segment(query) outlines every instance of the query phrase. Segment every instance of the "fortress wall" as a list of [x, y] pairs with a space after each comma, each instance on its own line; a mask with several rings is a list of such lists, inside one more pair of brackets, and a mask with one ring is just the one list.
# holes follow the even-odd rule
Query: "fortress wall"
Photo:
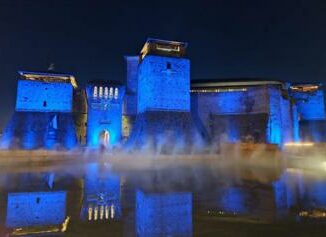
[[72, 112], [73, 94], [73, 88], [71, 84], [67, 83], [52, 82], [50, 83], [38, 81], [24, 80], [19, 80], [18, 82], [16, 104], [16, 111], [26, 111], [49, 112]]
[[[269, 107], [268, 102], [268, 95], [266, 87], [248, 87], [246, 91], [215, 92], [209, 93], [191, 93], [192, 100], [191, 98], [192, 113], [197, 124], [201, 125], [207, 133], [214, 137], [212, 129], [213, 118], [223, 118], [223, 121], [229, 117], [236, 116], [237, 119], [233, 119], [232, 121], [242, 124], [247, 123], [252, 120], [254, 121], [257, 114], [263, 115], [264, 114], [268, 114]], [[241, 115], [247, 115], [245, 116], [239, 116]]]
[[139, 67], [138, 86], [138, 113], [148, 110], [190, 111], [190, 60], [183, 58], [166, 57], [147, 55], [143, 60]]

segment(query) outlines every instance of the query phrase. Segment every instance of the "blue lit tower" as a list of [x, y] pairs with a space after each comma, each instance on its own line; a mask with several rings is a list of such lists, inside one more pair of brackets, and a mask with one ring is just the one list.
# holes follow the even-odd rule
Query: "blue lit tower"
[[[201, 140], [193, 123], [190, 112], [190, 60], [185, 57], [186, 53], [187, 44], [180, 42], [152, 39], [148, 39], [140, 53], [137, 71], [138, 77], [133, 79], [137, 81], [137, 116], [129, 139], [128, 144], [135, 148], [150, 148], [154, 150], [167, 150], [171, 151], [170, 146], [182, 152], [196, 143]], [[131, 84], [129, 79], [126, 83]]]
[[73, 92], [77, 85], [75, 79], [72, 75], [50, 72], [33, 72], [19, 71], [19, 76], [17, 89], [16, 106], [15, 112], [4, 131], [1, 144], [3, 148], [17, 147], [25, 149], [45, 148], [52, 149], [57, 146], [64, 147], [68, 149], [77, 145], [77, 137], [72, 114], [73, 110]]
[[107, 148], [112, 145], [116, 145], [120, 141], [121, 137], [122, 123], [122, 99], [124, 95], [124, 87], [119, 84], [111, 82], [99, 81], [93, 81], [88, 84], [86, 89], [88, 105], [87, 124], [87, 146], [94, 148], [105, 147]]

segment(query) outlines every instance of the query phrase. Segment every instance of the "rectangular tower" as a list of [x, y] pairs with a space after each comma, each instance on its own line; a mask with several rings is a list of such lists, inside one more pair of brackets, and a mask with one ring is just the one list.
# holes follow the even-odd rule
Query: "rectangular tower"
[[19, 71], [20, 77], [18, 81], [17, 91], [16, 106], [16, 111], [48, 112], [72, 112], [73, 93], [73, 89], [77, 87], [75, 79], [72, 75], [56, 73], [46, 72], [31, 72]]
[[149, 111], [177, 111], [190, 112], [190, 96], [189, 92], [190, 88], [190, 61], [185, 57], [186, 43], [153, 39], [148, 39], [141, 52], [138, 73], [138, 113]]

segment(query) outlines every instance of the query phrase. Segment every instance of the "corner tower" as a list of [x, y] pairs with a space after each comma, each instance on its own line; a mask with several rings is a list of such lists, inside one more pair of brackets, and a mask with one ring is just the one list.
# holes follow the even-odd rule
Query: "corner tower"
[[74, 76], [68, 74], [52, 72], [41, 72], [19, 71], [19, 75], [17, 89], [16, 105], [14, 114], [4, 130], [1, 145], [2, 148], [11, 148], [34, 149], [40, 148], [53, 149], [59, 147], [70, 149], [77, 146], [77, 139], [73, 116], [73, 94], [77, 87]]

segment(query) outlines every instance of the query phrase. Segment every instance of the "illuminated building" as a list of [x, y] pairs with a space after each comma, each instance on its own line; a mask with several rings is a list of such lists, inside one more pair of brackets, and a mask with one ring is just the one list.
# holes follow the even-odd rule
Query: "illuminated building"
[[186, 57], [187, 43], [149, 38], [145, 43], [138, 56], [125, 56], [127, 72], [126, 85], [111, 81], [90, 81], [85, 88], [78, 88], [74, 77], [69, 74], [50, 72], [30, 72], [20, 71], [17, 89], [16, 109], [14, 114], [4, 130], [1, 140], [1, 148], [35, 149], [40, 148], [50, 149], [59, 148], [71, 149], [79, 145], [86, 145], [91, 148], [111, 149], [118, 147], [129, 150], [145, 150], [163, 154], [200, 152], [206, 149], [209, 144], [217, 147], [224, 142], [248, 142], [278, 144], [281, 148], [285, 144], [296, 144], [300, 142], [326, 142], [326, 136], [324, 96], [321, 84], [289, 83], [276, 80], [267, 80], [259, 78], [247, 78], [200, 80], [190, 80], [190, 60]]
[[111, 145], [114, 145], [120, 142], [121, 138], [122, 126], [122, 102], [124, 95], [124, 86], [111, 82], [93, 81], [87, 84], [86, 91], [88, 104], [87, 121], [87, 145], [92, 148], [98, 148], [101, 146], [107, 148]]
[[191, 87], [192, 97], [192, 111], [193, 115], [204, 128], [206, 132], [214, 142], [238, 142], [245, 141], [250, 139], [252, 142], [265, 143], [281, 144], [298, 140], [298, 134], [297, 117], [293, 116], [296, 109], [291, 102], [286, 84], [278, 81], [266, 81], [259, 79], [231, 79], [227, 80], [204, 80], [192, 81]]
[[137, 99], [135, 103], [130, 102], [131, 97], [128, 97], [125, 105], [125, 117], [134, 121], [125, 121], [126, 123], [133, 122], [132, 126], [124, 123], [123, 128], [132, 127], [128, 141], [128, 148], [135, 149], [150, 149], [164, 153], [167, 152], [185, 152], [201, 144], [202, 137], [192, 119], [190, 111], [190, 60], [185, 57], [187, 44], [180, 42], [148, 39], [143, 48], [138, 59], [139, 63], [136, 67], [136, 58], [127, 57], [127, 87], [127, 91], [133, 99]]
[[7, 148], [16, 147], [26, 149], [30, 149], [43, 148], [52, 149], [57, 146], [71, 149], [77, 145], [76, 131], [73, 118], [73, 90], [77, 87], [75, 79], [72, 75], [48, 72], [30, 72], [20, 71], [19, 76], [17, 89], [16, 106], [14, 114], [4, 130], [1, 144], [3, 148]]

